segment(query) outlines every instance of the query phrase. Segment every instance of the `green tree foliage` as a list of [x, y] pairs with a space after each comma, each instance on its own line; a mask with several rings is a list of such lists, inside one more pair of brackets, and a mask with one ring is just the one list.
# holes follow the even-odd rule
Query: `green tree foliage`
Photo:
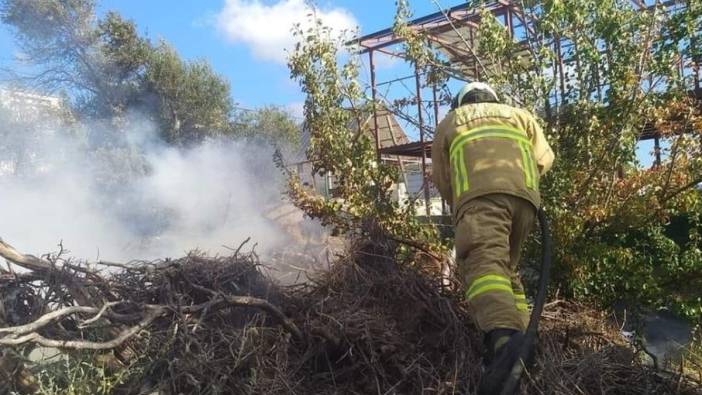
[[[103, 35], [96, 27], [93, 2], [88, 0], [55, 1], [47, 0], [13, 1], [3, 1], [1, 10], [3, 22], [15, 28], [18, 45], [30, 66], [37, 67], [38, 71], [28, 76], [18, 76], [35, 86], [51, 90], [70, 89], [77, 102], [84, 102], [94, 99], [93, 108], [113, 108], [118, 101], [117, 97], [124, 96], [119, 87], [123, 86], [120, 76], [126, 80], [132, 77], [126, 70], [115, 72], [116, 65], [109, 65], [109, 47], [104, 51], [100, 50], [102, 39], [110, 40], [106, 30]], [[103, 26], [117, 30], [115, 25], [121, 21], [108, 17]]]
[[[124, 20], [118, 13], [108, 12], [106, 16], [98, 22], [97, 31], [99, 40], [95, 47], [99, 49], [101, 62], [93, 66], [96, 70], [100, 70], [104, 75], [95, 81], [96, 85], [111, 81], [108, 86], [97, 93], [84, 98], [82, 111], [99, 116], [107, 116], [124, 111], [128, 107], [139, 103], [142, 92], [142, 75], [147, 67], [152, 51], [149, 42], [140, 37], [133, 22]], [[101, 102], [106, 97], [112, 97], [106, 103]]]
[[[697, 186], [702, 182], [702, 116], [699, 103], [688, 96], [695, 74], [681, 71], [680, 62], [699, 61], [702, 38], [702, 3], [695, 1], [676, 2], [674, 8], [659, 2], [644, 11], [629, 0], [544, 0], [517, 2], [516, 15], [529, 23], [521, 34], [526, 44], [512, 38], [508, 28], [489, 11], [489, 2], [475, 1], [470, 3], [482, 10], [475, 46], [468, 49], [478, 56], [481, 77], [496, 86], [507, 99], [539, 114], [558, 158], [552, 172], [543, 180], [542, 191], [546, 209], [552, 218], [556, 249], [556, 278], [561, 294], [584, 298], [605, 304], [623, 300], [636, 307], [670, 307], [692, 319], [702, 318], [702, 260], [699, 234], [702, 200]], [[664, 150], [663, 161], [649, 170], [640, 167], [636, 158], [637, 142], [643, 132], [654, 128], [670, 146]], [[436, 65], [426, 53], [431, 48], [406, 26], [406, 6], [401, 1], [395, 28], [407, 41], [408, 52], [418, 64]], [[670, 218], [684, 218], [688, 226], [676, 231], [684, 237], [671, 238]]]
[[146, 97], [153, 97], [160, 119], [165, 140], [169, 142], [183, 145], [198, 141], [207, 136], [225, 135], [231, 131], [229, 121], [232, 109], [229, 86], [205, 61], [184, 62], [173, 48], [164, 43], [160, 44], [151, 50], [145, 70], [143, 87]]
[[279, 106], [265, 106], [255, 111], [241, 111], [236, 114], [233, 121], [237, 130], [237, 134], [251, 141], [266, 144], [273, 145], [290, 154], [294, 154], [301, 149], [301, 124], [289, 112]]
[[343, 46], [331, 37], [329, 31], [319, 22], [307, 31], [295, 31], [299, 41], [289, 60], [289, 66], [292, 78], [298, 81], [302, 89], [307, 95], [304, 107], [304, 125], [310, 136], [307, 155], [317, 173], [324, 174], [328, 172], [334, 174], [337, 180], [336, 197], [328, 199], [309, 193], [292, 176], [290, 184], [290, 194], [296, 204], [313, 217], [320, 218], [324, 224], [330, 225], [342, 232], [358, 233], [368, 230], [367, 224], [371, 222], [393, 237], [423, 245], [428, 249], [439, 250], [437, 234], [433, 228], [421, 225], [414, 216], [412, 206], [402, 207], [391, 198], [391, 189], [398, 177], [397, 169], [379, 161], [368, 135], [349, 125], [360, 125], [373, 104], [366, 99], [357, 80], [359, 65], [355, 58], [342, 65], [338, 63], [338, 48]]
[[80, 115], [101, 118], [118, 116], [128, 109], [137, 109], [156, 119], [161, 127], [162, 136], [167, 142], [184, 145], [199, 141], [208, 136], [215, 136], [234, 132], [229, 122], [232, 109], [229, 84], [204, 61], [187, 62], [181, 59], [175, 51], [165, 43], [154, 44], [139, 35], [133, 22], [124, 19], [114, 12], [107, 13], [104, 17], [98, 19], [95, 13], [95, 2], [90, 0], [2, 0], [0, 10], [3, 22], [13, 27], [20, 47], [32, 69], [30, 76], [15, 76], [20, 80], [35, 87], [50, 91], [64, 90], [71, 97], [75, 108]]

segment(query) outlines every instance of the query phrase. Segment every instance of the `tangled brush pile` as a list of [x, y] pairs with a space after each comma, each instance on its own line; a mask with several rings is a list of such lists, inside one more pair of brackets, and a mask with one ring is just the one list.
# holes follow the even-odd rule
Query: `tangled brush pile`
[[[416, 267], [398, 264], [394, 259], [396, 245], [391, 240], [360, 240], [346, 257], [340, 257], [328, 271], [320, 272], [307, 283], [289, 287], [279, 286], [262, 274], [256, 253], [237, 250], [230, 256], [212, 258], [193, 253], [181, 259], [128, 265], [107, 263], [97, 265], [75, 264], [58, 255], [39, 258], [21, 254], [0, 241], [0, 254], [9, 261], [30, 271], [0, 273], [0, 353], [0, 393], [57, 393], [176, 394], [183, 393], [232, 394], [370, 394], [471, 393], [479, 380], [481, 339], [457, 293], [442, 287], [439, 281]], [[566, 394], [696, 393], [699, 384], [688, 377], [655, 371], [639, 364], [637, 356], [600, 313], [562, 302], [552, 304], [544, 315], [537, 364], [522, 382], [525, 393]], [[48, 348], [57, 355], [42, 362], [30, 356]]]

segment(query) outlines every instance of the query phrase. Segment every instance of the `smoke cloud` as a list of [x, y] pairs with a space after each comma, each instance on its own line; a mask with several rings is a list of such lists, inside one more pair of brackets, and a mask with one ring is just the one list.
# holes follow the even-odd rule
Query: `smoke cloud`
[[[272, 213], [279, 214], [286, 205], [283, 199], [283, 177], [273, 163], [271, 147], [225, 139], [208, 141], [190, 149], [173, 148], [159, 142], [154, 124], [139, 113], [131, 113], [119, 119], [87, 124], [65, 121], [66, 117], [55, 103], [37, 102], [42, 97], [4, 92], [0, 99], [0, 236], [22, 251], [38, 254], [56, 250], [59, 242], [76, 258], [114, 260], [152, 259], [180, 256], [195, 248], [211, 254], [228, 252], [225, 246], [235, 247], [248, 237], [258, 244], [257, 251], [264, 253], [298, 242]], [[303, 228], [318, 234], [320, 227], [309, 223], [299, 224]], [[302, 214], [293, 210], [294, 221], [302, 222]]]

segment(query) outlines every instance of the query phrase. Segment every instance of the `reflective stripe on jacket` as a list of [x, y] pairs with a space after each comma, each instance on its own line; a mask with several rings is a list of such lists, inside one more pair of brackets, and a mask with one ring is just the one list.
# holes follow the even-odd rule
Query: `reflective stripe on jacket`
[[452, 206], [454, 218], [460, 218], [462, 205], [473, 198], [492, 193], [506, 193], [526, 199], [537, 207], [540, 205], [539, 178], [549, 170], [554, 159], [554, 155], [543, 134], [541, 127], [530, 113], [524, 110], [497, 103], [466, 104], [448, 113], [437, 128], [432, 147], [432, 177], [443, 198]]

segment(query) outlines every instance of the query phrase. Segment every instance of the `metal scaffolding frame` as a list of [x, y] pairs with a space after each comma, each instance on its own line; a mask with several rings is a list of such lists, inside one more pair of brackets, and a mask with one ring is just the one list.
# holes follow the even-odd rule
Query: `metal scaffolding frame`
[[[408, 28], [424, 34], [431, 45], [448, 59], [449, 65], [444, 71], [451, 77], [465, 81], [481, 79], [481, 70], [486, 70], [491, 66], [477, 56], [474, 50], [480, 19], [478, 8], [471, 8], [467, 3], [409, 21]], [[426, 215], [430, 217], [430, 181], [427, 175], [427, 164], [431, 154], [431, 140], [427, 139], [427, 130], [432, 127], [425, 124], [422, 105], [422, 96], [419, 69], [414, 69], [415, 87], [414, 100], [417, 104], [417, 125], [419, 132], [419, 141], [388, 147], [381, 147], [378, 140], [377, 114], [375, 108], [373, 116], [375, 125], [374, 133], [376, 150], [380, 159], [382, 155], [394, 155], [421, 158], [421, 164]], [[360, 48], [359, 53], [368, 55], [370, 69], [371, 93], [373, 101], [378, 103], [378, 86], [388, 82], [377, 82], [375, 58], [376, 53], [408, 60], [402, 52], [393, 51], [391, 47], [404, 41], [396, 35], [391, 27], [383, 30], [363, 36], [352, 42]], [[508, 28], [510, 35], [523, 49], [518, 55], [528, 52], [530, 34], [533, 30], [532, 22], [522, 12], [518, 2], [507, 0], [498, 0], [486, 6], [489, 11]], [[564, 55], [569, 47], [574, 45], [563, 38], [549, 43], [557, 57], [555, 65], [559, 78], [558, 89], [562, 96], [565, 91], [566, 74], [565, 67], [574, 59], [566, 59]], [[702, 92], [699, 60], [679, 59], [680, 73], [690, 72], [695, 80], [690, 92], [698, 98], [702, 98]], [[656, 162], [660, 164], [660, 137], [652, 126], [647, 125], [641, 133], [641, 140], [654, 139]], [[439, 103], [436, 86], [432, 86], [432, 98], [435, 123], [438, 123]], [[644, 11], [654, 6], [655, 2], [648, 0], [631, 0], [634, 6]], [[681, 5], [682, 1], [671, 0], [658, 3], [670, 10]], [[558, 91], [554, 103], [558, 108]]]

